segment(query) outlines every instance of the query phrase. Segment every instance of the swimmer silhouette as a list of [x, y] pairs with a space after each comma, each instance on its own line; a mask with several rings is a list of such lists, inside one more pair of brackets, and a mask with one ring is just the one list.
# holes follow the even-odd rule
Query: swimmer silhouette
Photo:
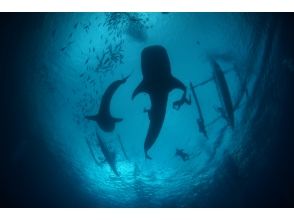
[[132, 99], [137, 95], [142, 92], [146, 93], [150, 96], [151, 106], [150, 110], [143, 110], [148, 112], [150, 122], [147, 134], [144, 145], [145, 159], [152, 159], [147, 153], [152, 146], [155, 142], [159, 134], [163, 124], [166, 112], [168, 96], [171, 91], [175, 89], [179, 89], [183, 91], [182, 98], [172, 104], [175, 109], [179, 109], [184, 103], [188, 103], [188, 105], [190, 101], [186, 99], [186, 88], [184, 84], [176, 78], [172, 76], [171, 71], [170, 61], [166, 50], [164, 47], [157, 45], [144, 48], [141, 54], [141, 66], [143, 78], [141, 82], [133, 92]]
[[176, 151], [175, 156], [179, 156], [183, 161], [186, 161], [190, 159], [190, 158], [189, 154], [185, 153], [183, 149], [176, 149]]

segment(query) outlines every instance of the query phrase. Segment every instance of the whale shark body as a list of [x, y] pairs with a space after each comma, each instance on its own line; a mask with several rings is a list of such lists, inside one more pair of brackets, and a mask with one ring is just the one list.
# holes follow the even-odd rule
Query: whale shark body
[[121, 85], [125, 83], [129, 76], [128, 76], [124, 78], [123, 79], [114, 81], [106, 90], [104, 94], [103, 95], [98, 114], [91, 116], [86, 116], [84, 117], [90, 120], [96, 121], [99, 126], [103, 131], [107, 132], [111, 132], [114, 130], [116, 122], [120, 122], [124, 119], [113, 117], [110, 112], [110, 108], [111, 100], [115, 92]]
[[170, 61], [166, 50], [164, 47], [157, 45], [144, 48], [141, 54], [141, 66], [143, 78], [140, 84], [136, 88], [133, 93], [132, 98], [133, 100], [137, 94], [144, 92], [148, 94], [150, 98], [151, 103], [151, 107], [148, 111], [149, 118], [150, 122], [149, 127], [145, 141], [144, 146], [145, 158], [152, 159], [147, 153], [152, 146], [155, 142], [159, 134], [163, 124], [166, 112], [168, 96], [171, 91], [175, 89], [181, 89], [184, 93], [182, 97], [179, 101], [174, 102], [174, 107], [176, 105], [180, 106], [185, 103], [188, 103], [186, 97], [186, 88], [184, 84], [173, 76], [172, 77], [171, 70]]

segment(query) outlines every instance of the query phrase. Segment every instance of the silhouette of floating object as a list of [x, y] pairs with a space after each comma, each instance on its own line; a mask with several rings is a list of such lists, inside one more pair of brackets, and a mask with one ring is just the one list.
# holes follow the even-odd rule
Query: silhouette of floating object
[[221, 100], [225, 115], [225, 119], [227, 120], [229, 126], [234, 127], [234, 110], [233, 106], [229, 89], [225, 78], [224, 73], [221, 69], [219, 65], [216, 61], [212, 60], [211, 59], [211, 63], [213, 67], [214, 72], [213, 70], [214, 79], [218, 92], [220, 99]]
[[[227, 121], [229, 126], [233, 128], [234, 128], [235, 121], [234, 116], [234, 110], [233, 106], [230, 92], [224, 74], [225, 76], [224, 70], [223, 72], [219, 65], [215, 60], [210, 60], [211, 64], [213, 68], [213, 76], [210, 78], [200, 83], [194, 85], [190, 84], [190, 87], [194, 98], [199, 112], [202, 112], [200, 108], [198, 108], [199, 105], [199, 107], [201, 106], [196, 103], [200, 104], [199, 103], [194, 89], [200, 86], [202, 86], [212, 81], [214, 81], [216, 85], [219, 97], [222, 104], [223, 110], [223, 116]], [[199, 119], [198, 124], [203, 123], [204, 123], [204, 119], [202, 123], [200, 113], [199, 114]], [[193, 93], [194, 90], [194, 95]], [[195, 93], [195, 98], [194, 96]]]

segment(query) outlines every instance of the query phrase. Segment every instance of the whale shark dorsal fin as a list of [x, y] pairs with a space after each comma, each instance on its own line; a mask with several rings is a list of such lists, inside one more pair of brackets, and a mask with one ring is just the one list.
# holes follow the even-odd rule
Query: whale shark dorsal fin
[[143, 81], [142, 81], [136, 88], [133, 93], [132, 96], [132, 100], [140, 93], [142, 92], [146, 92], [146, 88], [144, 87], [146, 87]]

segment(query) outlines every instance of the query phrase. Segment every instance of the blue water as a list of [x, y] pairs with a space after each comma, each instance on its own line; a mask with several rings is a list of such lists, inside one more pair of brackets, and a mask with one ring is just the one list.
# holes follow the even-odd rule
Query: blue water
[[[23, 58], [23, 63], [29, 76], [24, 82], [27, 101], [34, 110], [31, 114], [35, 118], [31, 122], [35, 135], [43, 137], [48, 151], [61, 161], [63, 175], [75, 179], [80, 193], [90, 195], [91, 206], [106, 207], [190, 207], [225, 206], [242, 206], [246, 193], [242, 187], [249, 182], [251, 173], [265, 162], [255, 163], [257, 155], [266, 155], [266, 143], [272, 143], [274, 138], [266, 134], [262, 141], [255, 136], [254, 129], [263, 129], [260, 123], [272, 119], [272, 124], [276, 124], [275, 117], [280, 117], [279, 102], [266, 101], [263, 96], [276, 79], [275, 69], [290, 61], [279, 54], [280, 26], [271, 15], [232, 13], [49, 13], [43, 15], [42, 20], [37, 27], [30, 30], [33, 37], [24, 40], [23, 48], [31, 50]], [[198, 113], [193, 99], [191, 106], [185, 105], [178, 111], [172, 108], [172, 103], [183, 95], [180, 90], [173, 90], [169, 96], [165, 120], [158, 138], [149, 152], [153, 159], [147, 161], [144, 156], [144, 143], [149, 123], [148, 115], [142, 110], [151, 106], [148, 95], [140, 94], [135, 100], [131, 100], [132, 93], [141, 80], [141, 51], [149, 45], [161, 45], [166, 48], [171, 62], [172, 74], [186, 85], [200, 83], [212, 77], [213, 70], [209, 59], [215, 59], [225, 74], [234, 107], [235, 127], [231, 128], [216, 108], [223, 107], [216, 85], [213, 81], [197, 88], [197, 94], [206, 124], [208, 138], [199, 132], [197, 124]], [[112, 116], [124, 118], [122, 122], [116, 124], [115, 132], [105, 133], [93, 122], [86, 120], [83, 116], [94, 114], [98, 111], [100, 100], [105, 90], [113, 82], [130, 74], [130, 79], [116, 91], [111, 103]], [[96, 131], [101, 136], [107, 145], [116, 155], [116, 165], [120, 176], [116, 176], [105, 159], [98, 145]], [[176, 148], [181, 148], [190, 155], [191, 159], [186, 162], [175, 156]], [[120, 136], [128, 158], [124, 156], [117, 135]], [[111, 53], [105, 53], [111, 46]], [[115, 61], [111, 56], [118, 56]], [[99, 66], [99, 58], [103, 61]], [[282, 94], [277, 91], [275, 96]]]

